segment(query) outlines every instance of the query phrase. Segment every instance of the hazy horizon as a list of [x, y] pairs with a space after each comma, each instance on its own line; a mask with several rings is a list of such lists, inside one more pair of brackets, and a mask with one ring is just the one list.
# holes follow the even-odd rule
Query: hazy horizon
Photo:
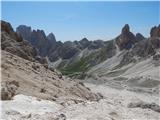
[[14, 29], [20, 25], [25, 25], [30, 26], [34, 29], [40, 29], [44, 30], [46, 34], [53, 32], [57, 40], [64, 41], [70, 40], [72, 41], [76, 40], [80, 40], [85, 37], [91, 40], [98, 40], [96, 39], [109, 40], [114, 38], [120, 34], [122, 28], [125, 24], [129, 24], [132, 32], [136, 34], [138, 32], [142, 34], [146, 37], [148, 37], [150, 32], [151, 27], [160, 24], [159, 20], [160, 12], [160, 2], [102, 2], [6, 2], [2, 1], [2, 12], [1, 19], [11, 23]]

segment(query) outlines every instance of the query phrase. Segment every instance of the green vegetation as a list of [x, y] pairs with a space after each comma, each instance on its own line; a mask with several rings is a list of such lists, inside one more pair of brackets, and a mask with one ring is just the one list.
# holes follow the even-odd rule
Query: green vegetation
[[72, 64], [65, 67], [59, 70], [63, 73], [61, 74], [70, 75], [81, 73], [83, 73], [89, 69], [89, 65], [87, 60], [87, 56], [86, 58], [82, 58], [79, 60], [73, 63]]
[[112, 57], [115, 53], [115, 47], [113, 43], [113, 41], [108, 41], [104, 44], [106, 44], [106, 46], [95, 52], [88, 55], [89, 56], [83, 57], [79, 60], [75, 62], [64, 67], [60, 67], [60, 72], [61, 70], [62, 74], [72, 76], [77, 75], [75, 76], [80, 75], [86, 74], [85, 73], [89, 68], [98, 64], [104, 61], [108, 58]]

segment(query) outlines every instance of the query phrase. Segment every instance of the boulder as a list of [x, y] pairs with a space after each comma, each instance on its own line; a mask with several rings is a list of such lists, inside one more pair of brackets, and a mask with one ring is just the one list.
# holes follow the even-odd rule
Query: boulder
[[129, 102], [128, 107], [131, 108], [135, 108], [139, 107], [143, 109], [150, 109], [156, 112], [160, 113], [160, 106], [154, 103], [147, 103], [142, 101], [138, 101], [140, 102], [130, 103]]
[[12, 82], [2, 82], [1, 87], [1, 100], [11, 100], [13, 96], [14, 97], [16, 94], [16, 90], [18, 89], [19, 85], [19, 83], [15, 81], [10, 81]]

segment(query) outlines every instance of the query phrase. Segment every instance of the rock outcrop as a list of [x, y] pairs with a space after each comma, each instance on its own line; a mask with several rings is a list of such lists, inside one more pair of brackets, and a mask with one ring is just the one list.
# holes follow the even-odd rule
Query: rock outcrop
[[128, 104], [128, 107], [131, 108], [137, 108], [138, 107], [144, 109], [150, 109], [156, 112], [160, 113], [160, 106], [154, 103], [148, 103], [141, 101], [139, 102], [137, 102]]
[[16, 94], [16, 92], [19, 86], [19, 83], [16, 81], [12, 81], [8, 82], [2, 82], [1, 85], [1, 100], [11, 100], [13, 96], [14, 97]]
[[121, 34], [116, 38], [116, 42], [120, 49], [121, 50], [126, 49], [130, 49], [133, 45], [134, 43], [135, 45], [136, 39], [135, 35], [131, 32], [130, 33], [130, 28], [128, 24], [126, 24], [122, 29]]
[[17, 27], [16, 32], [17, 30], [17, 33], [21, 34], [23, 38], [31, 43], [31, 45], [32, 45], [36, 48], [37, 48], [39, 55], [43, 57], [47, 56], [47, 55], [49, 51], [52, 46], [53, 43], [53, 46], [56, 40], [53, 34], [54, 33], [50, 33], [47, 37], [45, 34], [43, 30], [38, 30], [40, 29], [34, 30], [32, 30], [31, 27], [30, 27], [23, 25], [19, 25], [21, 26]]
[[136, 36], [136, 40], [138, 41], [146, 39], [145, 38], [141, 33], [137, 33]]
[[47, 38], [53, 45], [56, 41], [56, 39], [53, 33], [49, 33], [47, 37]]
[[[22, 36], [18, 33], [14, 32], [14, 31], [11, 25], [10, 24], [10, 23], [3, 21], [1, 21], [1, 49], [6, 51], [23, 58], [31, 61], [36, 61], [46, 65], [47, 64], [48, 64], [47, 60], [45, 60], [45, 58], [39, 56], [36, 48], [31, 45], [28, 41], [24, 40]], [[26, 31], [26, 33], [29, 33], [30, 29], [30, 27], [28, 27]]]
[[[43, 67], [45, 66], [39, 63], [29, 61], [17, 56], [13, 54], [2, 50], [2, 63], [1, 61], [2, 67], [2, 82], [4, 83], [4, 87], [2, 87], [2, 96], [3, 100], [10, 99], [17, 93], [20, 94], [38, 97], [38, 98], [51, 100], [55, 101], [55, 100], [60, 98], [63, 97], [67, 99], [73, 98], [78, 99], [96, 101], [100, 99], [99, 94], [92, 93], [89, 89], [82, 84], [77, 82], [76, 81], [61, 75], [61, 74], [57, 72], [52, 70], [52, 72], [49, 68]], [[12, 89], [15, 85], [16, 89]]]
[[[20, 34], [21, 34], [22, 37], [26, 40], [30, 40], [31, 36], [32, 31], [30, 26], [23, 25], [19, 25], [21, 26], [17, 27], [16, 32]], [[23, 34], [22, 35], [22, 33], [23, 33]], [[30, 42], [31, 42], [32, 41], [30, 41]]]
[[81, 51], [87, 48], [91, 50], [100, 48], [104, 46], [104, 42], [102, 40], [90, 41], [86, 38], [83, 38], [83, 39], [79, 41], [75, 41], [71, 42], [72, 41], [67, 41], [63, 43], [59, 41], [56, 41], [56, 39], [53, 33], [50, 33], [50, 34], [46, 36], [43, 30], [32, 30], [31, 27], [28, 27], [24, 25], [21, 25], [16, 29], [17, 33], [21, 34], [23, 38], [30, 42], [39, 52], [39, 55], [45, 57], [43, 56], [47, 56], [49, 59], [49, 60], [53, 62], [56, 61], [61, 58], [62, 59], [70, 59], [72, 58]]
[[9, 52], [13, 54], [15, 54], [25, 59], [33, 61], [36, 56], [37, 56], [37, 52], [36, 49], [31, 46], [27, 41], [23, 40], [23, 38], [17, 33], [13, 31], [13, 29], [10, 24], [4, 21], [1, 21], [1, 46], [2, 50], [8, 51]]
[[160, 25], [158, 26], [156, 26], [152, 27], [151, 31], [150, 32], [150, 37], [160, 37]]

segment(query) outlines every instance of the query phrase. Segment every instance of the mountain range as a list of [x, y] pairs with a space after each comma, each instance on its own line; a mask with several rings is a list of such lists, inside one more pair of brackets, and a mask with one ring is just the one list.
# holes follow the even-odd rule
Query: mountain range
[[130, 31], [130, 27], [127, 23], [122, 29], [120, 35], [119, 35], [113, 39], [108, 41], [98, 40], [91, 41], [86, 38], [81, 39], [83, 40], [77, 41], [65, 41], [67, 42], [56, 41], [55, 35], [52, 33], [45, 35], [45, 32], [42, 30], [36, 29], [38, 30], [32, 30], [30, 26], [21, 25], [16, 28], [16, 32], [18, 33], [27, 41], [33, 46], [37, 49], [39, 55], [43, 57], [47, 57], [48, 60], [51, 66], [59, 69], [62, 73], [66, 74], [70, 74], [82, 72], [86, 72], [88, 70], [92, 67], [103, 62], [104, 61], [114, 56], [115, 56], [117, 51], [125, 51], [127, 52], [123, 55], [123, 59], [120, 62], [119, 66], [122, 66], [136, 61], [135, 57], [143, 58], [149, 56], [149, 55], [153, 56], [156, 54], [156, 50], [160, 47], [160, 43], [159, 39], [160, 35], [160, 26], [151, 28], [150, 34], [150, 38], [146, 38], [140, 33], [134, 34]]
[[1, 54], [2, 58], [1, 63], [2, 75], [1, 88], [2, 110], [2, 118], [8, 120], [12, 119], [21, 120], [36, 120], [34, 119], [42, 120], [46, 119], [48, 120], [87, 119], [95, 120], [104, 119], [102, 120], [131, 119], [153, 119], [158, 120], [160, 111], [159, 100], [160, 74], [160, 26], [154, 26], [150, 31], [150, 37], [146, 38], [140, 33], [135, 34], [131, 32], [128, 24], [124, 25], [120, 34], [113, 39], [108, 41], [98, 40], [91, 41], [86, 38], [78, 41], [68, 41], [64, 42], [58, 41], [53, 33], [46, 35], [43, 30], [33, 30], [29, 27], [25, 25], [21, 25], [14, 31], [11, 24], [5, 21], [1, 21]]

